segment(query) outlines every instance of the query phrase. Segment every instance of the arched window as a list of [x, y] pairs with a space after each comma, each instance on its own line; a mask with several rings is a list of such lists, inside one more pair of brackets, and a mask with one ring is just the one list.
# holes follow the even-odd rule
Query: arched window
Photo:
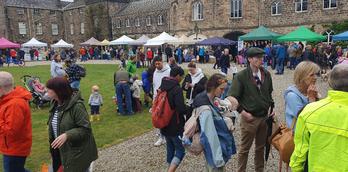
[[231, 0], [231, 17], [234, 18], [241, 18], [242, 16], [242, 0]]
[[281, 13], [281, 2], [273, 2], [271, 8], [271, 14], [274, 15], [280, 15]]
[[193, 20], [203, 20], [203, 6], [202, 2], [198, 1], [199, 2], [195, 2], [193, 5], [192, 10], [193, 14], [191, 15], [193, 16]]
[[149, 15], [146, 19], [146, 24], [147, 26], [151, 26], [151, 17]]
[[158, 17], [158, 25], [163, 25], [163, 17], [164, 16], [160, 15]]
[[130, 19], [126, 19], [125, 25], [127, 26], [125, 27], [130, 27]]
[[135, 26], [138, 27], [140, 26], [140, 20], [141, 19], [137, 18], [135, 20]]

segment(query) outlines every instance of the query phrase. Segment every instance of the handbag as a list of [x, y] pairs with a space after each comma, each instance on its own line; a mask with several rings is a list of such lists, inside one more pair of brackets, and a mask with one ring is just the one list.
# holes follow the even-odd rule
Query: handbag
[[[281, 172], [282, 166], [282, 162], [284, 162], [287, 164], [287, 168], [290, 161], [290, 159], [295, 147], [294, 142], [294, 131], [293, 133], [294, 126], [296, 122], [297, 118], [294, 118], [291, 125], [291, 128], [287, 128], [286, 125], [282, 124], [280, 126], [272, 136], [271, 139], [271, 143], [278, 151], [280, 156], [279, 163], [279, 172]], [[287, 170], [288, 172], [288, 167]]]

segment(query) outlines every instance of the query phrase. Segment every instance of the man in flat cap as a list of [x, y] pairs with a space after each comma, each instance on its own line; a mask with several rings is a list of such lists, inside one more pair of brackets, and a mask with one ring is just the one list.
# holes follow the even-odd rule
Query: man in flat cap
[[237, 99], [239, 105], [237, 110], [240, 114], [241, 118], [240, 122], [241, 128], [241, 142], [238, 154], [238, 172], [245, 172], [248, 159], [248, 154], [254, 139], [255, 139], [255, 157], [254, 161], [255, 165], [255, 171], [260, 172], [264, 171], [264, 148], [266, 143], [267, 131], [266, 119], [271, 115], [274, 115], [273, 111], [274, 103], [272, 96], [273, 87], [270, 73], [262, 67], [263, 57], [265, 53], [262, 49], [254, 47], [247, 49], [248, 67], [237, 74], [232, 83], [232, 88], [230, 89], [229, 96], [230, 101]]

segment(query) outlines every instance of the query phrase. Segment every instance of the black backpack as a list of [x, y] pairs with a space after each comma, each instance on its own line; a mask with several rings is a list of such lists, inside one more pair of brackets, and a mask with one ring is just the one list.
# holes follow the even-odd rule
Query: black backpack
[[83, 66], [79, 65], [77, 65], [77, 66], [79, 70], [78, 69], [79, 73], [78, 75], [81, 77], [85, 77], [86, 75], [86, 70]]

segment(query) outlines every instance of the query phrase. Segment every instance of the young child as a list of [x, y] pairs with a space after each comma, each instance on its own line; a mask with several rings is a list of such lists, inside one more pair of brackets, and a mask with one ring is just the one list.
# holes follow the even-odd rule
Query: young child
[[88, 104], [89, 104], [91, 108], [91, 112], [90, 121], [93, 122], [95, 120], [99, 121], [100, 119], [100, 114], [99, 109], [100, 111], [100, 106], [104, 105], [103, 104], [103, 101], [102, 96], [99, 92], [99, 87], [97, 85], [93, 85], [95, 86], [92, 86], [92, 93], [89, 98]]
[[130, 89], [133, 91], [132, 97], [133, 101], [131, 102], [133, 102], [133, 106], [134, 112], [140, 112], [142, 110], [141, 105], [140, 98], [141, 88], [143, 84], [144, 83], [140, 80], [139, 80], [137, 75], [134, 75], [133, 78], [133, 83]]

